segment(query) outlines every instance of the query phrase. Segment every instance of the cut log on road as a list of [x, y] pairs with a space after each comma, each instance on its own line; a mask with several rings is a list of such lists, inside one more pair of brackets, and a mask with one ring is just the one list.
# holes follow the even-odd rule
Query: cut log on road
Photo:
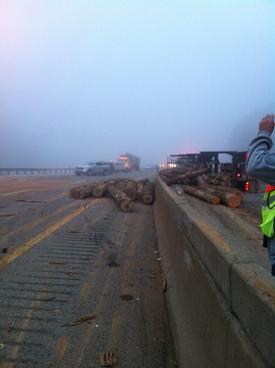
[[137, 182], [137, 200], [138, 200], [142, 201], [143, 193], [144, 186], [147, 182], [148, 184], [148, 179], [144, 180], [142, 180]]
[[126, 193], [129, 198], [134, 201], [136, 200], [137, 196], [137, 185], [135, 181], [127, 179], [128, 180], [124, 180], [118, 183], [116, 186], [125, 193]]
[[94, 184], [89, 184], [91, 185], [82, 185], [71, 189], [69, 194], [71, 198], [78, 199], [82, 199], [90, 197], [94, 196], [93, 195]]
[[204, 168], [197, 170], [186, 173], [187, 174], [178, 175], [174, 177], [169, 179], [168, 178], [164, 181], [169, 185], [176, 184], [180, 184], [184, 183], [185, 180], [188, 179], [196, 177], [209, 171], [209, 168]]
[[108, 187], [107, 192], [111, 198], [115, 199], [114, 200], [122, 211], [124, 212], [128, 212], [133, 210], [134, 205], [134, 201], [129, 198], [124, 192], [115, 186], [113, 185], [109, 186]]
[[200, 189], [187, 185], [183, 185], [183, 189], [185, 193], [189, 194], [202, 200], [208, 202], [212, 204], [218, 204], [220, 203], [220, 199], [218, 196]]
[[109, 181], [107, 182], [101, 183], [97, 185], [94, 186], [93, 191], [93, 196], [97, 198], [103, 197], [105, 194], [108, 188], [108, 186], [113, 185], [114, 183], [113, 181]]
[[143, 202], [144, 203], [148, 205], [152, 204], [154, 201], [154, 184], [149, 182], [145, 184], [143, 188], [143, 194], [142, 198]]

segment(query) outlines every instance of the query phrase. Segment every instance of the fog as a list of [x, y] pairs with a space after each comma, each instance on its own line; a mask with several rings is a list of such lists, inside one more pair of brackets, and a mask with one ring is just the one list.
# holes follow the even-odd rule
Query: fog
[[0, 167], [41, 166], [71, 166], [91, 160], [113, 160], [121, 153], [127, 151], [140, 156], [143, 163], [158, 163], [165, 160], [168, 154], [193, 152], [204, 150], [246, 149], [250, 139], [256, 134], [259, 120], [265, 113], [273, 113], [275, 109], [275, 2], [262, 0], [195, 0], [191, 1], [175, 0], [115, 0], [0, 0]]

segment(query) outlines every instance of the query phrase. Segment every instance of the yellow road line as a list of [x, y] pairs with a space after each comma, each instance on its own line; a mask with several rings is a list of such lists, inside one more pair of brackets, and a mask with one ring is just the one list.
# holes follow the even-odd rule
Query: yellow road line
[[21, 245], [11, 253], [5, 256], [1, 259], [0, 260], [0, 270], [12, 262], [18, 257], [30, 250], [32, 247], [36, 245], [43, 240], [48, 237], [59, 229], [67, 223], [78, 216], [93, 204], [93, 205], [100, 200], [98, 198], [91, 203], [89, 203], [85, 205], [79, 209], [70, 214], [55, 224], [51, 226], [41, 233], [36, 236], [32, 239]]
[[[35, 301], [31, 304], [30, 308], [25, 317], [20, 325], [20, 327], [22, 330], [17, 336], [15, 340], [16, 344], [11, 350], [8, 358], [14, 360], [17, 356], [20, 349], [20, 345], [24, 340], [27, 333], [27, 329], [32, 320], [33, 317], [37, 309], [41, 303], [41, 301], [37, 300], [39, 301]], [[11, 362], [4, 362], [4, 363], [0, 365], [0, 368], [13, 368], [15, 363]], [[37, 295], [38, 298], [42, 297], [44, 294], [43, 292], [39, 292]]]
[[3, 197], [10, 196], [12, 195], [24, 193], [32, 191], [30, 190], [32, 189], [28, 189], [24, 190], [12, 192], [4, 193], [0, 195]]

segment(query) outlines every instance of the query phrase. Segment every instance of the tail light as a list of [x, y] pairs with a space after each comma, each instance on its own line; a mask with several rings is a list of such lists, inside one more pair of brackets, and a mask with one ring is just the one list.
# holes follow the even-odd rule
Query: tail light
[[239, 178], [241, 177], [241, 173], [239, 171], [237, 174], [238, 179]]
[[246, 181], [245, 184], [245, 192], [248, 192], [250, 188], [250, 184], [249, 181]]

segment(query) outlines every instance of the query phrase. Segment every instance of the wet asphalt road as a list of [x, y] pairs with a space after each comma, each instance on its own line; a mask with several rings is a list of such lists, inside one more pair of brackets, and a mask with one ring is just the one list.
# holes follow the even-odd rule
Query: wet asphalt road
[[[151, 206], [137, 205], [132, 213], [121, 213], [110, 199], [91, 199], [79, 201], [68, 198], [68, 190], [81, 182], [100, 180], [100, 177], [0, 177], [0, 317], [0, 368], [63, 367], [100, 367], [99, 353], [112, 352], [117, 363], [108, 366], [142, 368], [175, 367], [174, 351], [164, 297], [161, 273]], [[149, 171], [132, 174], [135, 178], [153, 177], [154, 173]]]

